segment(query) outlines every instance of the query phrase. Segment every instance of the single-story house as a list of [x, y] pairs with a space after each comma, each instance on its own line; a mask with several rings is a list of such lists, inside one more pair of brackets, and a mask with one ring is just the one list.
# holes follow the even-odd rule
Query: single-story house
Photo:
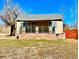
[[20, 14], [16, 19], [16, 25], [17, 23], [16, 28], [16, 33], [17, 35], [23, 33], [49, 33], [60, 34], [64, 33], [63, 30], [63, 16], [60, 14]]

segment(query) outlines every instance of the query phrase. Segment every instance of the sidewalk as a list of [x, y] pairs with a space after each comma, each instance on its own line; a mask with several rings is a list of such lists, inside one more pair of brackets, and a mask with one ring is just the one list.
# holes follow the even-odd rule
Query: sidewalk
[[1, 33], [0, 34], [0, 39], [16, 39], [16, 37], [14, 36], [9, 36], [9, 34]]

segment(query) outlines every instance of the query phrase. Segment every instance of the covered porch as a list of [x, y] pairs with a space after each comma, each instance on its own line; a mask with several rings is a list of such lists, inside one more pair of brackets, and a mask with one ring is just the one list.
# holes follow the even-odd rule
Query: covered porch
[[48, 20], [45, 21], [45, 20], [40, 21], [42, 20], [38, 21], [22, 21], [21, 24], [20, 32], [23, 33], [23, 32], [28, 33], [47, 33], [52, 32], [50, 33], [55, 32], [55, 26], [52, 28], [50, 25], [50, 21]]
[[53, 24], [53, 27], [52, 25], [52, 21], [48, 20], [41, 20], [37, 21], [20, 21], [16, 22], [19, 23], [19, 27], [18, 27], [19, 29], [19, 33], [55, 33], [56, 28], [56, 24]]

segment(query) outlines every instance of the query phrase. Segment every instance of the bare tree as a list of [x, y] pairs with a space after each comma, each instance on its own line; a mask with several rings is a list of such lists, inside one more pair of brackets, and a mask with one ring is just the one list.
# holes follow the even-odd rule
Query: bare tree
[[10, 34], [11, 36], [15, 35], [15, 20], [20, 12], [19, 10], [21, 10], [17, 7], [19, 6], [14, 6], [12, 2], [12, 0], [6, 0], [4, 7], [3, 6], [4, 10], [3, 8], [4, 13], [3, 14], [5, 15], [0, 14], [0, 18], [8, 25], [11, 27], [11, 31]]

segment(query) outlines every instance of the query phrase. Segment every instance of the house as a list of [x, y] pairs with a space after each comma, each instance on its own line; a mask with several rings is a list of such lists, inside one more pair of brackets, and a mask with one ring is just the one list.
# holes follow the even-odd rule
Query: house
[[45, 34], [47, 33], [50, 34], [51, 33], [52, 35], [52, 33], [56, 35], [65, 33], [63, 31], [63, 18], [61, 14], [20, 14], [16, 19], [16, 25], [17, 23], [16, 28], [16, 35], [18, 35], [24, 33], [28, 33], [26, 34], [31, 33], [36, 34], [34, 33], [43, 34], [41, 33]]
[[8, 26], [5, 25], [7, 24], [0, 24], [0, 33], [9, 33], [10, 31], [10, 27]]

